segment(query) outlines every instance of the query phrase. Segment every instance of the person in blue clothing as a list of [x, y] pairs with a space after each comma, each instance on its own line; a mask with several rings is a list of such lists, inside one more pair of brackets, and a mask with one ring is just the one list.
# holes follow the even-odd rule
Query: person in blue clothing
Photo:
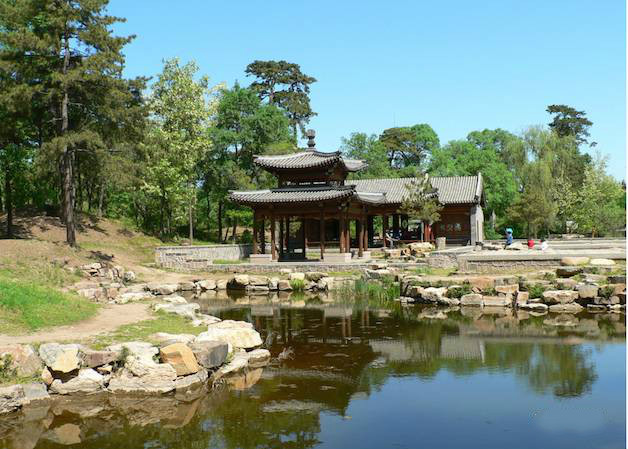
[[508, 246], [512, 244], [513, 242], [513, 232], [512, 228], [507, 228], [506, 231], [506, 246]]

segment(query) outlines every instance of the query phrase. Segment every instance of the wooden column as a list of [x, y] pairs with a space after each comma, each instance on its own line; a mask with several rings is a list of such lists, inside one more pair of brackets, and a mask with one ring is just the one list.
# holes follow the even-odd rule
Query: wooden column
[[356, 236], [358, 243], [358, 257], [363, 257], [364, 235], [364, 231], [365, 227], [363, 222], [362, 219], [358, 219], [357, 221], [356, 219]]
[[275, 225], [275, 219], [274, 214], [272, 214], [270, 220], [271, 246], [271, 250], [272, 260], [277, 260], [276, 239], [276, 235], [275, 237], [276, 232]]
[[363, 249], [364, 251], [368, 251], [369, 246], [368, 231], [368, 216], [364, 214], [363, 219], [363, 233], [362, 237], [363, 243]]
[[257, 253], [258, 255], [258, 221], [257, 217], [258, 218], [256, 213], [254, 213], [253, 218], [253, 230], [252, 235], [253, 239], [252, 248], [252, 253], [256, 255]]
[[372, 215], [368, 215], [367, 218], [367, 248], [373, 246], [374, 232], [374, 218]]
[[341, 215], [339, 219], [339, 249], [340, 253], [342, 253], [346, 252], [345, 243], [346, 245], [345, 232], [345, 222], [344, 215]]
[[394, 214], [393, 217], [393, 232], [395, 237], [399, 235], [400, 225], [400, 218], [399, 214]]
[[280, 216], [279, 223], [279, 254], [281, 259], [283, 259], [284, 255], [284, 218]]
[[320, 252], [320, 256], [321, 262], [324, 258], [325, 244], [325, 221], [324, 212], [322, 208], [320, 213], [319, 228], [319, 234]]
[[286, 245], [286, 251], [289, 258], [290, 256], [290, 217], [286, 217], [285, 233]]
[[265, 247], [265, 216], [261, 216], [260, 237], [260, 242], [261, 252], [262, 254], [266, 254]]
[[306, 259], [307, 243], [307, 219], [304, 217], [302, 217], [301, 220], [302, 241], [302, 244], [303, 258]]
[[382, 230], [382, 236], [384, 244], [384, 248], [388, 247], [387, 246], [386, 239], [386, 235], [388, 231], [388, 217], [387, 215], [383, 215], [382, 218], [382, 225], [383, 223]]
[[349, 253], [351, 252], [351, 242], [350, 225], [350, 221], [348, 217], [345, 217], [345, 238], [346, 252]]

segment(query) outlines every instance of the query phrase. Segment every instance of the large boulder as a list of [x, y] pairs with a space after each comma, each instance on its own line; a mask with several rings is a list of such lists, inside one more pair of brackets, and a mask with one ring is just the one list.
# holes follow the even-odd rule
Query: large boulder
[[203, 291], [212, 290], [216, 290], [217, 286], [216, 281], [211, 279], [206, 279], [208, 280], [202, 280], [197, 282], [197, 284]]
[[563, 266], [565, 267], [560, 267], [556, 269], [556, 274], [558, 277], [567, 278], [574, 276], [581, 273], [583, 268], [579, 267], [569, 266]]
[[68, 373], [77, 369], [80, 367], [80, 359], [79, 354], [80, 346], [76, 344], [66, 344], [62, 345], [57, 343], [43, 343], [39, 349], [39, 355], [43, 362], [53, 371], [64, 373]]
[[561, 265], [566, 266], [578, 266], [585, 265], [589, 262], [590, 258], [588, 257], [581, 257], [573, 256], [571, 257], [563, 257], [560, 262]]
[[499, 293], [503, 294], [508, 295], [508, 294], [513, 295], [518, 292], [519, 288], [519, 284], [513, 284], [509, 285], [500, 285], [495, 287], [495, 290]]
[[24, 396], [24, 393], [22, 385], [12, 385], [5, 387], [0, 387], [0, 414], [12, 412], [20, 408], [22, 404]]
[[271, 353], [266, 349], [256, 349], [246, 353], [248, 360], [249, 368], [258, 368], [266, 366], [270, 362]]
[[227, 357], [229, 348], [228, 344], [221, 341], [196, 341], [190, 345], [192, 351], [198, 363], [203, 367], [208, 369], [220, 366], [224, 363]]
[[436, 303], [441, 302], [445, 295], [447, 288], [445, 287], [429, 287], [423, 289], [421, 295], [422, 298], [427, 301]]
[[460, 299], [460, 305], [465, 306], [483, 306], [483, 298], [481, 294], [473, 293], [469, 294], [467, 294], [462, 296]]
[[200, 305], [196, 303], [177, 304], [165, 303], [159, 303], [154, 305], [154, 310], [157, 311], [162, 310], [166, 312], [175, 314], [183, 317], [189, 319], [195, 319], [198, 310], [200, 310]]
[[305, 273], [301, 272], [293, 272], [288, 275], [290, 281], [294, 281], [298, 280], [303, 281], [305, 280]]
[[175, 343], [160, 349], [160, 355], [162, 362], [169, 364], [174, 368], [178, 376], [183, 376], [196, 373], [200, 368], [193, 352], [189, 347], [182, 343]]
[[483, 296], [482, 300], [485, 307], [512, 307], [512, 299], [510, 296], [504, 297], [487, 296]]
[[408, 246], [410, 250], [412, 255], [420, 254], [424, 253], [428, 253], [434, 250], [435, 249], [434, 245], [428, 242], [417, 242], [413, 243], [410, 243]]
[[30, 377], [40, 372], [43, 366], [42, 361], [31, 345], [12, 344], [6, 345], [0, 346], [0, 360], [5, 360], [10, 357], [9, 369], [14, 370], [17, 375], [21, 377]]
[[308, 281], [317, 282], [321, 279], [327, 276], [327, 274], [322, 272], [319, 272], [312, 271], [305, 273], [305, 277]]
[[179, 288], [179, 284], [150, 284], [148, 287], [151, 292], [156, 295], [169, 295], [175, 293]]
[[201, 368], [198, 372], [193, 374], [184, 376], [176, 379], [174, 383], [174, 387], [177, 393], [193, 388], [197, 388], [203, 385], [207, 382], [208, 378], [208, 370]]
[[244, 274], [236, 275], [228, 281], [226, 288], [228, 289], [241, 290], [245, 289], [249, 284], [250, 278], [249, 280], [249, 275]]
[[131, 368], [124, 368], [112, 376], [108, 386], [109, 391], [116, 393], [166, 393], [175, 389], [176, 371], [170, 364], [154, 364], [153, 366], [145, 367], [141, 371], [144, 375], [138, 376]]
[[474, 292], [481, 292], [491, 288], [495, 287], [495, 279], [488, 277], [476, 277], [471, 279], [470, 277], [469, 282]]
[[625, 274], [623, 275], [614, 275], [608, 276], [608, 282], [612, 284], [626, 284], [626, 276]]
[[580, 299], [594, 299], [598, 294], [599, 289], [598, 286], [590, 284], [586, 284], [582, 285], [580, 285], [577, 289], [578, 295]]
[[616, 265], [614, 261], [610, 259], [600, 258], [590, 259], [589, 265], [596, 266], [611, 266]]
[[559, 313], [577, 313], [585, 309], [582, 306], [574, 302], [575, 303], [559, 304], [554, 304], [549, 306], [549, 311]]
[[164, 296], [160, 298], [158, 298], [162, 301], [172, 304], [185, 304], [188, 302], [187, 301], [184, 297], [177, 294], [173, 294], [171, 295]]
[[269, 281], [268, 277], [262, 276], [249, 276], [249, 286], [260, 287], [268, 287]]
[[277, 282], [277, 289], [280, 291], [288, 291], [293, 289], [289, 280], [281, 279]]
[[69, 394], [88, 394], [98, 392], [104, 388], [104, 376], [90, 368], [80, 369], [78, 376], [71, 379], [66, 382], [63, 382], [59, 379], [55, 379], [52, 383], [50, 387], [51, 392], [64, 395]]
[[158, 349], [148, 342], [136, 341], [121, 343], [108, 346], [106, 349], [113, 352], [117, 355], [117, 360], [121, 360], [125, 354], [126, 359], [121, 361], [125, 361], [131, 357], [132, 357], [148, 361], [152, 361], [154, 357], [158, 354]]
[[177, 343], [189, 344], [197, 337], [192, 334], [174, 334], [163, 332], [159, 332], [151, 335], [152, 340], [159, 342], [162, 346], [166, 346], [170, 344]]
[[262, 344], [261, 336], [258, 332], [254, 330], [252, 324], [242, 321], [225, 320], [208, 326], [208, 330], [198, 335], [195, 342], [214, 341], [219, 341], [230, 345], [230, 350], [239, 348], [246, 349], [254, 348]]
[[564, 290], [571, 290], [575, 289], [578, 284], [578, 283], [575, 279], [567, 278], [558, 278], [560, 279], [556, 279], [556, 285], [559, 289]]
[[108, 350], [96, 350], [85, 348], [83, 348], [81, 352], [82, 366], [93, 368], [105, 365], [113, 362], [118, 359], [118, 353]]
[[548, 290], [543, 293], [543, 299], [546, 304], [566, 304], [573, 303], [577, 299], [579, 295], [577, 291], [555, 290]]

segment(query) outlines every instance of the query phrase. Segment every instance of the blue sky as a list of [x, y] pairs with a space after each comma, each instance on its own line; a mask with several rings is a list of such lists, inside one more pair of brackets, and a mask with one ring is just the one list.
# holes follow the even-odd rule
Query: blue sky
[[609, 154], [609, 173], [624, 180], [626, 163], [625, 5], [623, 0], [585, 1], [580, 0], [472, 1], [423, 2], [417, 1], [221, 1], [145, 1], [111, 0], [109, 13], [126, 18], [127, 22], [116, 27], [117, 34], [135, 34], [137, 39], [126, 48], [128, 76], [154, 75], [160, 71], [163, 59], [178, 56], [184, 61], [194, 59], [213, 82], [249, 84], [250, 80], [243, 75], [246, 65], [256, 59], [282, 59], [300, 64], [303, 71], [319, 80], [312, 86], [311, 99], [313, 110], [319, 114], [308, 125], [317, 131], [317, 148], [328, 151], [337, 150], [343, 137], [358, 131], [378, 134], [387, 127], [429, 123], [444, 142], [465, 137], [470, 131], [498, 127], [517, 133], [530, 126], [549, 122], [545, 108], [550, 104], [567, 104], [587, 112], [594, 125], [590, 131], [600, 153]]

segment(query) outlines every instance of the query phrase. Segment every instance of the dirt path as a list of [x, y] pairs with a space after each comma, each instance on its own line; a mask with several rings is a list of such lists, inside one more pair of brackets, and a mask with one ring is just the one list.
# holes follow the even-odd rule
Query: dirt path
[[94, 317], [74, 325], [62, 326], [25, 335], [16, 336], [0, 334], [0, 345], [19, 343], [30, 343], [52, 341], [78, 341], [101, 334], [103, 334], [113, 331], [120, 326], [146, 320], [154, 317], [150, 311], [149, 304], [140, 302], [121, 305], [106, 305], [101, 308], [98, 314]]

